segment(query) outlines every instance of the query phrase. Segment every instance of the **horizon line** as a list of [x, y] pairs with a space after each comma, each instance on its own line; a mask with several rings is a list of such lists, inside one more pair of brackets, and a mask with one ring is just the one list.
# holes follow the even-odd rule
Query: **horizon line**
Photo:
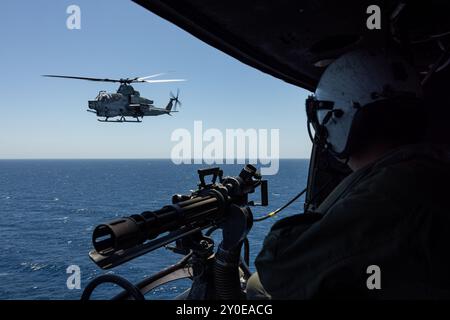
[[[172, 160], [171, 158], [0, 158], [0, 161], [23, 160], [169, 160], [173, 161]], [[276, 158], [279, 160], [310, 160], [310, 158], [283, 157], [285, 158]], [[241, 160], [250, 161], [247, 159], [241, 159], [236, 158], [232, 159], [223, 159], [223, 161], [229, 160], [238, 161], [243, 161]], [[205, 159], [191, 158], [190, 161], [201, 160], [203, 161], [210, 160], [212, 159]], [[266, 158], [268, 159], [262, 159], [265, 160], [276, 160], [274, 159]]]

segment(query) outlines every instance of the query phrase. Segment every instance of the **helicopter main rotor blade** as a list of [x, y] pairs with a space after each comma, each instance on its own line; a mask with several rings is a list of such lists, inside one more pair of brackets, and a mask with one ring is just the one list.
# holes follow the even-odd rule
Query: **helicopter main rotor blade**
[[69, 79], [75, 79], [92, 81], [107, 82], [121, 82], [121, 80], [111, 79], [92, 78], [88, 77], [80, 77], [72, 76], [54, 75], [41, 75], [44, 77], [64, 78]]
[[138, 82], [155, 83], [162, 83], [173, 82], [177, 82], [186, 81], [186, 79], [164, 79], [160, 80], [137, 80], [132, 82]]
[[54, 75], [43, 75], [41, 76], [48, 77], [59, 78], [84, 80], [102, 82], [109, 82], [126, 84], [137, 83], [159, 83], [174, 82], [187, 81], [184, 79], [170, 79], [150, 80], [146, 80], [147, 78], [156, 77], [165, 73], [160, 73], [158, 74], [152, 75], [142, 78], [136, 78], [114, 79], [102, 78], [80, 77], [76, 76]]
[[159, 73], [155, 74], [143, 77], [138, 77], [133, 80], [143, 80], [156, 77], [167, 74], [168, 73]]

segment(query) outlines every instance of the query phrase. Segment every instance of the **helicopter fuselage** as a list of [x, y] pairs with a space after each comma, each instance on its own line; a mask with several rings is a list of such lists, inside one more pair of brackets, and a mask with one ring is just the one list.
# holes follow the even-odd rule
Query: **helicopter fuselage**
[[122, 84], [119, 88], [116, 93], [108, 93], [105, 91], [100, 91], [95, 100], [90, 100], [88, 103], [89, 111], [95, 113], [99, 117], [104, 117], [106, 121], [110, 118], [121, 117], [119, 121], [125, 121], [125, 117], [132, 117], [136, 119], [146, 116], [156, 116], [164, 114], [170, 114], [172, 112], [172, 98], [166, 108], [158, 108], [153, 105], [153, 101], [142, 97], [138, 91], [134, 90], [132, 86], [127, 84]]

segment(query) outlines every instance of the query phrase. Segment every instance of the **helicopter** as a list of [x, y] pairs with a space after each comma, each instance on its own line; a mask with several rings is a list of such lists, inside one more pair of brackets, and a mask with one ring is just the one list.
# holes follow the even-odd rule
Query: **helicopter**
[[[162, 75], [165, 73], [159, 73], [144, 77], [124, 78], [116, 79], [83, 77], [59, 75], [41, 75], [47, 77], [71, 79], [104, 82], [121, 83], [116, 93], [109, 93], [103, 90], [99, 92], [96, 98], [88, 101], [88, 112], [94, 113], [98, 117], [104, 117], [104, 119], [96, 119], [101, 122], [135, 122], [140, 123], [145, 116], [157, 116], [165, 114], [172, 115], [170, 113], [177, 112], [177, 107], [182, 105], [179, 99], [179, 89], [176, 95], [170, 92], [170, 100], [164, 108], [158, 108], [153, 105], [154, 101], [140, 96], [140, 93], [133, 88], [131, 84], [136, 83], [160, 83], [185, 81], [185, 79], [151, 79]], [[128, 120], [127, 117], [135, 118], [135, 120]], [[115, 118], [120, 117], [111, 121], [110, 118]]]

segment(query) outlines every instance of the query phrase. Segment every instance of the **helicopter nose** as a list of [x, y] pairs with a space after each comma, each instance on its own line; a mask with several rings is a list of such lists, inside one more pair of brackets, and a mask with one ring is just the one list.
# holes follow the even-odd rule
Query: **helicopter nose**
[[97, 101], [88, 101], [88, 107], [91, 109], [96, 109], [97, 105]]

